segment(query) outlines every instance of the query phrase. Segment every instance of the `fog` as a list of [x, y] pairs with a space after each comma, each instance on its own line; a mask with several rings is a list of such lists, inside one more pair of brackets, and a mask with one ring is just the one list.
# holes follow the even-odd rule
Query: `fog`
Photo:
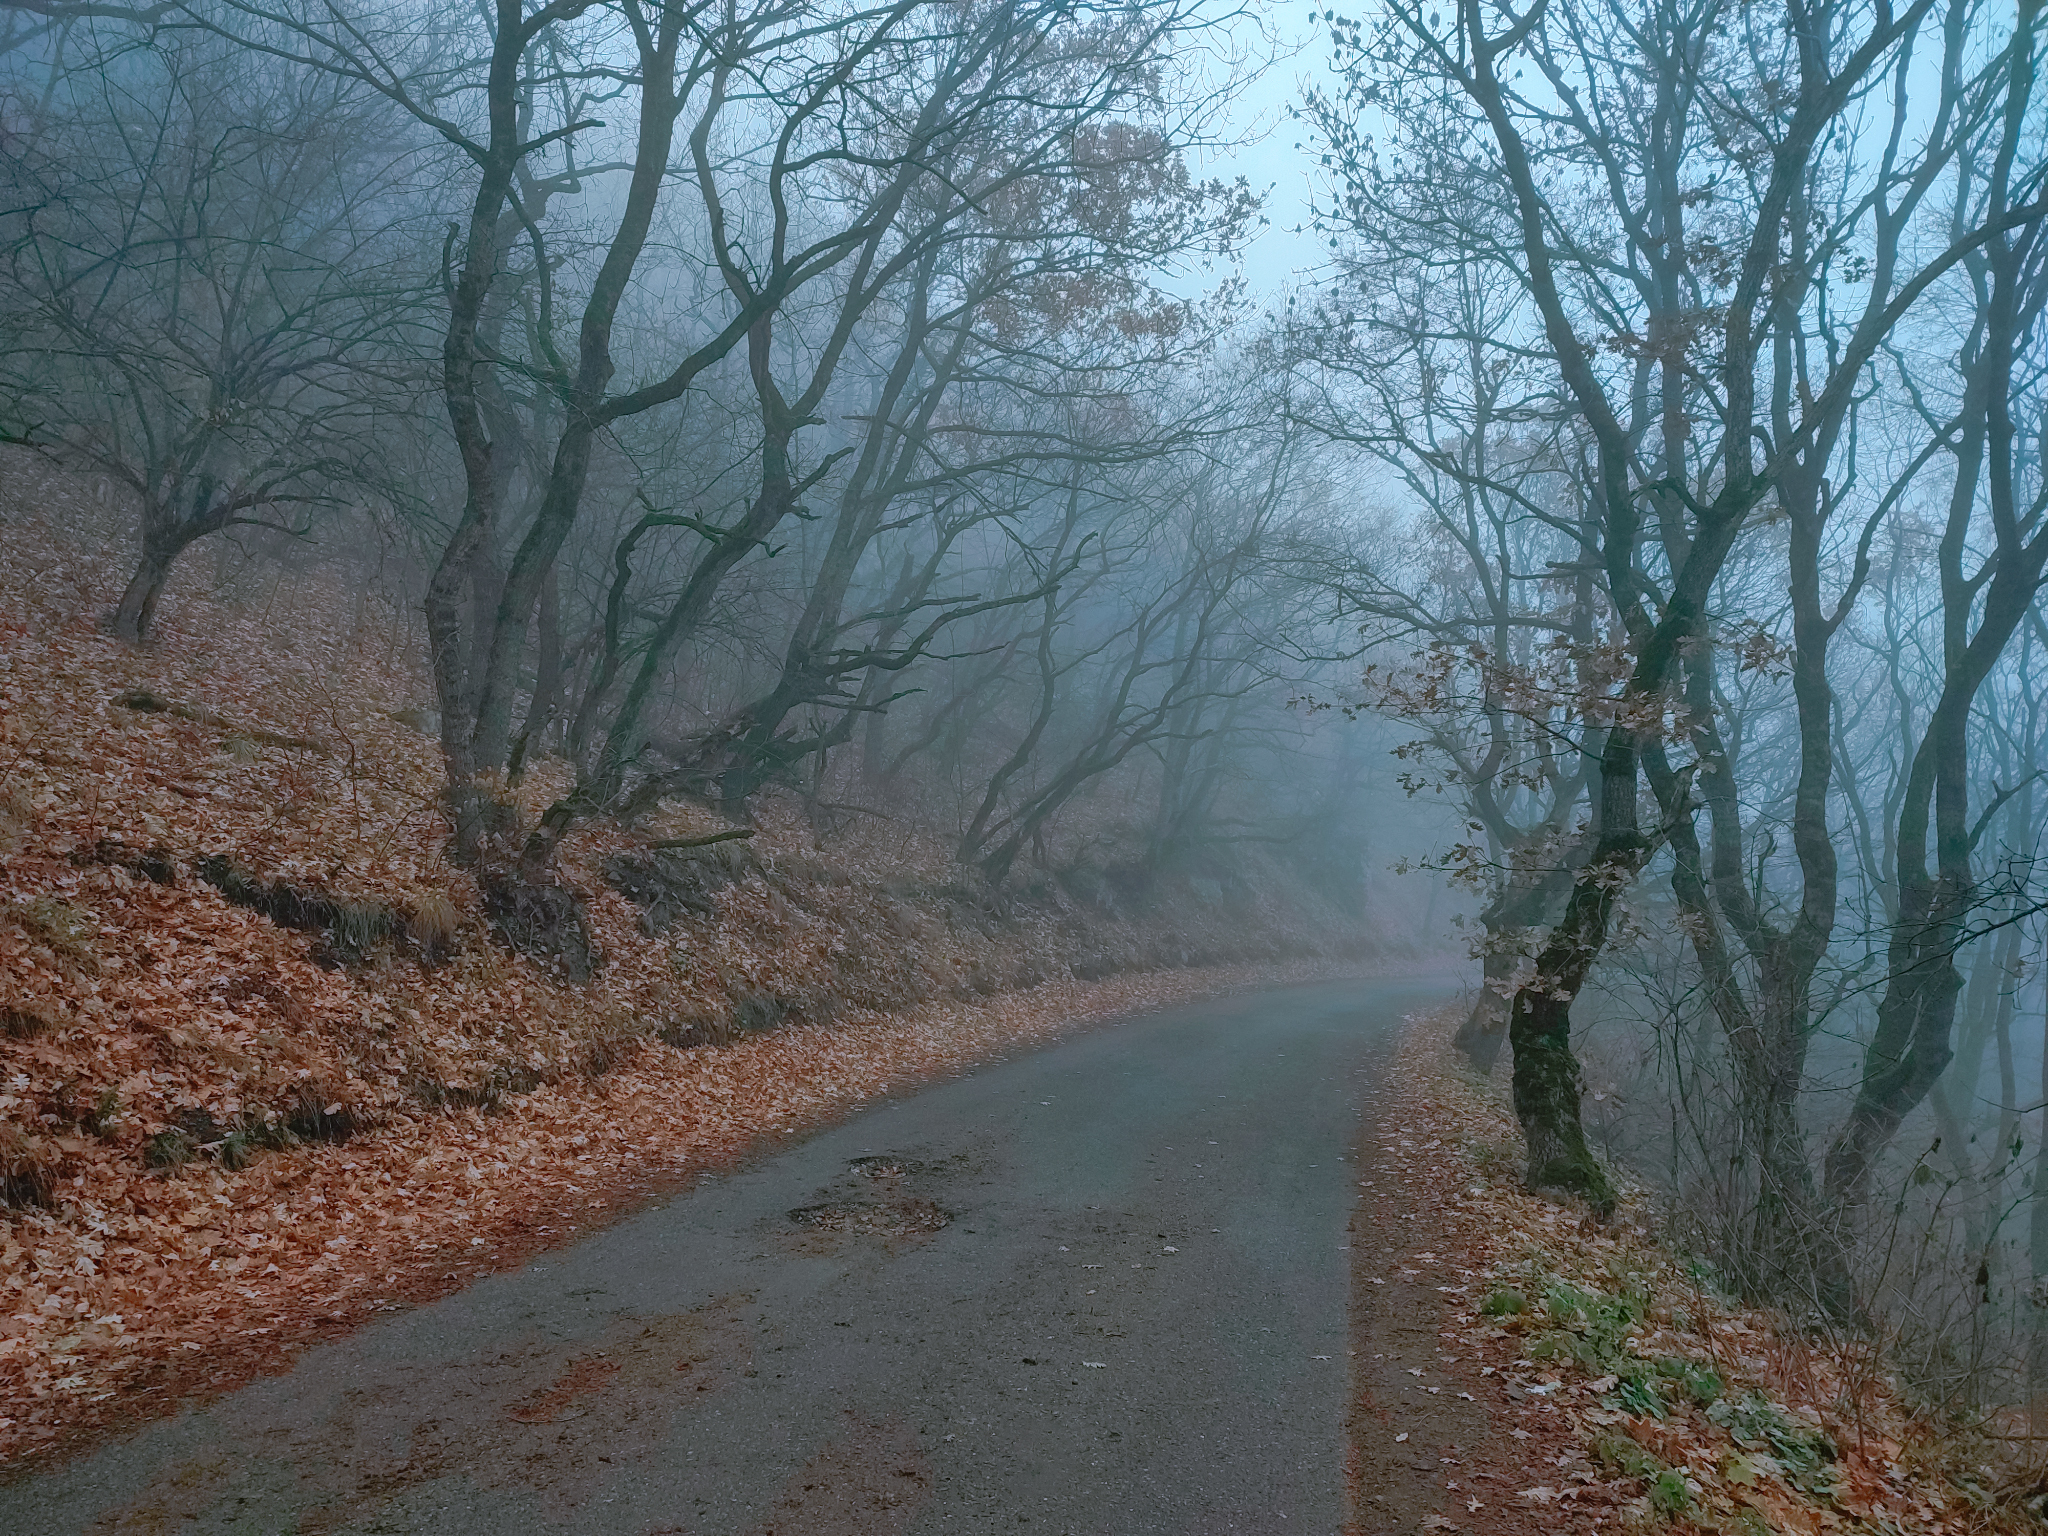
[[[768, 802], [798, 809], [824, 844], [860, 825], [915, 825], [994, 892], [1059, 879], [1225, 891], [1255, 859], [1394, 929], [1404, 949], [1476, 959], [1466, 1056], [1511, 1075], [1533, 1185], [1608, 1210], [1617, 1166], [1658, 1185], [1676, 1236], [1724, 1285], [1832, 1326], [1887, 1329], [1929, 1395], [1962, 1404], [2014, 1400], [2048, 1371], [2036, 1324], [2048, 1272], [2042, 824], [2048, 160], [2040, 11], [1990, 0], [1765, 7], [1673, 0], [1303, 14], [1188, 3], [731, 4], [37, 3], [1, 6], [0, 430], [61, 468], [116, 486], [136, 535], [112, 630], [144, 647], [177, 571], [325, 559], [388, 591], [423, 662], [454, 856], [484, 878], [543, 884], [565, 836], [684, 800], [745, 825]], [[562, 792], [523, 820], [511, 792], [545, 767]]]

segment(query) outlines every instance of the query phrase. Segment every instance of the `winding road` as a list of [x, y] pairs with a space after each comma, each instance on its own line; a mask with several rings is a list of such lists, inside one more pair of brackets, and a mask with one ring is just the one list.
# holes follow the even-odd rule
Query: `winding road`
[[628, 1533], [634, 1536], [970, 1536], [996, 1532], [1112, 1536], [1335, 1533], [1341, 1524], [1351, 1222], [1359, 1141], [1403, 1013], [1443, 995], [1441, 982], [1324, 983], [1179, 1008], [1110, 1025], [882, 1105], [534, 1263], [305, 1354], [293, 1370], [153, 1425], [57, 1470], [0, 1488], [0, 1531], [19, 1536], [79, 1533]]

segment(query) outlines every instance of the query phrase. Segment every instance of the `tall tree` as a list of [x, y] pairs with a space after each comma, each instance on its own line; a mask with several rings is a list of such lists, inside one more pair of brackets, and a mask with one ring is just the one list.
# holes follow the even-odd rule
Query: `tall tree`
[[[1954, 467], [1939, 552], [1942, 634], [1940, 690], [1912, 756], [1896, 826], [1898, 901], [1887, 954], [1887, 983], [1856, 1100], [1827, 1157], [1826, 1183], [1831, 1195], [1855, 1201], [1866, 1192], [1872, 1164], [1909, 1112], [1922, 1102], [1950, 1061], [1960, 975], [1955, 958], [1979, 895], [1971, 861], [1990, 815], [1970, 816], [1971, 712], [1979, 691], [2034, 609], [2048, 557], [2048, 480], [2041, 471], [2048, 402], [2043, 392], [2042, 321], [2048, 288], [2048, 155], [2037, 83], [2044, 30], [2041, 4], [2021, 3], [1998, 60], [1999, 102], [1995, 133], [1964, 160], [1956, 196], [1957, 222], [1978, 232], [1963, 252], [1975, 312], [1957, 363], [1962, 386], [1953, 416], [1934, 411]], [[1975, 557], [1972, 544], [1986, 530], [1989, 548]]]
[[[1598, 566], [1627, 643], [1627, 669], [1605, 698], [1592, 847], [1511, 1011], [1516, 1107], [1529, 1143], [1530, 1181], [1608, 1203], [1611, 1186], [1584, 1144], [1569, 1012], [1606, 940], [1616, 900], [1691, 812], [1691, 771], [1659, 766], [1669, 741], [1682, 738], [1685, 658], [1706, 639], [1717, 582], [1738, 539], [1761, 511], [1828, 508], [1845, 426], [1877, 352], [1933, 286], [2007, 223], [1996, 213], [1921, 242], [1926, 196], [1996, 108], [1955, 69], [1943, 69], [1935, 102], [1918, 102], [1910, 62], [1938, 12], [1931, 0], [1899, 10], [1831, 0], [1768, 11], [1675, 0], [1642, 11], [1536, 4], [1525, 12], [1464, 0], [1442, 20], [1397, 3], [1376, 26], [1335, 25], [1348, 93], [1317, 111], [1338, 178], [1331, 216], [1372, 250], [1418, 261], [1476, 260], [1513, 271], [1525, 297], [1522, 326], [1482, 340], [1514, 357], [1541, 356], [1587, 440], [1585, 557]], [[1809, 824], [1799, 847], [1810, 896], [1784, 962], [1808, 973], [1833, 924], [1832, 851]], [[1823, 350], [1808, 345], [1813, 315], [1844, 303], [1834, 272], [1852, 241], [1871, 251], [1867, 289]], [[1856, 116], [1878, 99], [1898, 104], [1887, 149], [1867, 159], [1850, 154]], [[1969, 30], [1982, 8], [1959, 0], [1938, 15], [1943, 43]], [[1395, 129], [1397, 157], [1381, 157], [1359, 124], [1368, 111]], [[1645, 767], [1665, 791], [1647, 824], [1639, 799]], [[1933, 125], [1924, 139], [1904, 129], [1914, 109]], [[1850, 155], [1854, 191], [1832, 185]]]
[[[1365, 706], [1422, 732], [1400, 748], [1409, 793], [1449, 793], [1475, 839], [1454, 842], [1437, 867], [1480, 896], [1482, 986], [1455, 1046], [1478, 1071], [1490, 1071], [1506, 1038], [1508, 1003], [1531, 942], [1557, 918], [1590, 831], [1586, 790], [1601, 753], [1598, 699], [1617, 661], [1613, 614], [1589, 559], [1575, 415], [1560, 406], [1553, 375], [1537, 360], [1494, 357], [1483, 339], [1514, 323], [1522, 293], [1512, 276], [1473, 263], [1441, 274], [1430, 264], [1340, 260], [1341, 271], [1292, 327], [1298, 365], [1309, 378], [1297, 411], [1323, 436], [1358, 448], [1387, 469], [1419, 517], [1404, 537], [1379, 541], [1351, 568], [1327, 576], [1376, 648], [1409, 651], [1407, 661], [1368, 666]], [[1388, 325], [1358, 326], [1360, 313], [1399, 317]]]

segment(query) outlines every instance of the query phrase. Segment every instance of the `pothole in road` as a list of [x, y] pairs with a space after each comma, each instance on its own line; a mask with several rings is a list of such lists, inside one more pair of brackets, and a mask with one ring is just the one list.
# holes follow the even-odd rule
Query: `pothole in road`
[[848, 1159], [848, 1168], [852, 1173], [872, 1179], [899, 1179], [907, 1176], [935, 1171], [922, 1164], [909, 1159], [890, 1155], [866, 1155]]
[[918, 1197], [891, 1200], [830, 1202], [796, 1208], [787, 1213], [790, 1222], [807, 1230], [882, 1237], [909, 1237], [935, 1233], [950, 1224], [954, 1215], [932, 1201]]
[[848, 1176], [878, 1180], [915, 1179], [948, 1180], [983, 1171], [982, 1162], [969, 1153], [961, 1152], [934, 1161], [919, 1159], [895, 1153], [873, 1153], [847, 1159]]

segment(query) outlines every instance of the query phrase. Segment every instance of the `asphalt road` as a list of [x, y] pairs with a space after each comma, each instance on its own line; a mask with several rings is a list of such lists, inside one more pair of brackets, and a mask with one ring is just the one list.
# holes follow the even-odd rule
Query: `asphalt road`
[[622, 1533], [639, 1536], [853, 1536], [1336, 1534], [1341, 1521], [1349, 1240], [1361, 1119], [1401, 1015], [1442, 990], [1408, 981], [1314, 985], [1176, 1009], [1097, 1030], [881, 1106], [533, 1264], [306, 1354], [292, 1371], [149, 1427], [55, 1472], [0, 1489], [0, 1531], [16, 1536], [87, 1532]]

